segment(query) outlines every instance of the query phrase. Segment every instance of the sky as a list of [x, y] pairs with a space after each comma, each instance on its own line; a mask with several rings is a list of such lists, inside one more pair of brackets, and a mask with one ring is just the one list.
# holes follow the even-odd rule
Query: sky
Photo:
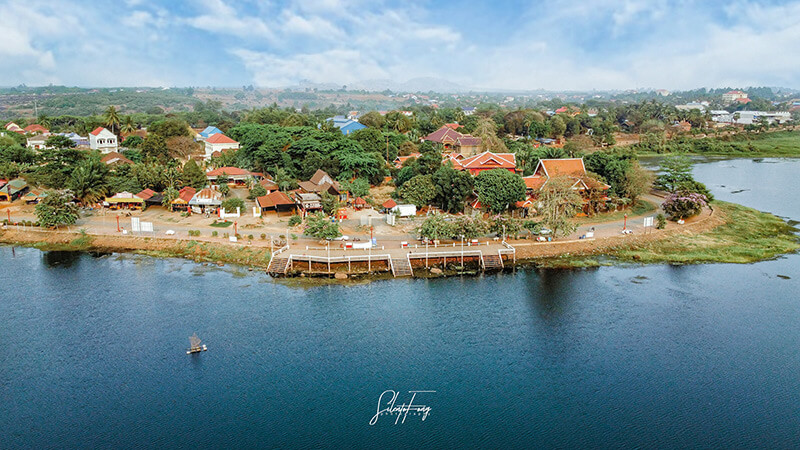
[[298, 0], [289, 2], [261, 0], [0, 0], [0, 86], [56, 84], [89, 87], [144, 86], [234, 86], [285, 87], [306, 81], [344, 85], [366, 80], [390, 79], [399, 82], [421, 77], [441, 78], [471, 88], [518, 90], [566, 90], [660, 88], [674, 90], [695, 88], [765, 86], [800, 87], [800, 1], [633, 0], [463, 1]]

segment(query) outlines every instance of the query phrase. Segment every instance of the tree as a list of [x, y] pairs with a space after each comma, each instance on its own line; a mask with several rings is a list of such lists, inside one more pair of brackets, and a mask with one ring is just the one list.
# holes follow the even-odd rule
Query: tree
[[155, 122], [149, 126], [148, 131], [154, 134], [157, 134], [165, 139], [177, 136], [190, 136], [190, 131], [188, 123], [186, 121], [176, 118], [169, 118], [164, 120]]
[[436, 197], [436, 188], [432, 180], [432, 175], [419, 175], [412, 178], [404, 184], [399, 190], [399, 194], [404, 200], [413, 204], [420, 208], [430, 204]]
[[202, 145], [190, 137], [186, 136], [174, 136], [166, 139], [165, 144], [171, 157], [182, 158], [187, 158], [192, 155], [196, 155], [201, 153]]
[[122, 133], [130, 134], [136, 131], [137, 127], [132, 118], [130, 115], [126, 115], [123, 120], [121, 130]]
[[450, 219], [450, 216], [442, 214], [435, 214], [428, 217], [417, 230], [417, 232], [420, 237], [436, 240], [452, 237], [455, 234], [454, 227]]
[[558, 138], [563, 136], [566, 130], [566, 125], [563, 119], [557, 115], [550, 118], [550, 129], [553, 137]]
[[50, 228], [62, 225], [67, 225], [74, 224], [79, 217], [78, 208], [72, 201], [72, 196], [69, 192], [53, 191], [46, 191], [44, 197], [35, 207], [35, 214], [40, 226]]
[[118, 113], [115, 107], [112, 105], [107, 108], [104, 114], [103, 119], [103, 124], [106, 126], [111, 128], [112, 133], [118, 134], [119, 130], [120, 120]]
[[340, 204], [338, 196], [332, 195], [326, 191], [322, 193], [321, 198], [321, 202], [323, 211], [327, 216], [332, 216], [336, 213], [339, 208]]
[[179, 192], [176, 188], [172, 187], [168, 187], [163, 191], [162, 196], [163, 196], [162, 203], [163, 207], [169, 207], [173, 201], [179, 197]]
[[38, 118], [36, 123], [40, 124], [41, 125], [46, 128], [50, 128], [50, 127], [52, 123], [51, 119], [46, 115], [44, 114], [40, 114]]
[[262, 185], [258, 184], [256, 184], [249, 190], [248, 199], [253, 200], [259, 197], [267, 195], [267, 191]]
[[329, 219], [324, 213], [318, 212], [307, 217], [305, 233], [313, 237], [331, 239], [341, 236], [339, 229], [338, 223]]
[[123, 145], [128, 148], [133, 149], [137, 148], [145, 141], [142, 137], [133, 135], [135, 136], [130, 136], [126, 138], [123, 142]]
[[357, 178], [351, 182], [345, 181], [340, 181], [340, 188], [345, 191], [349, 192], [351, 196], [356, 197], [366, 197], [369, 193], [370, 186], [368, 181], [362, 178]]
[[662, 204], [662, 208], [669, 217], [674, 220], [689, 218], [700, 213], [703, 207], [707, 205], [708, 201], [704, 195], [696, 193], [672, 193]]
[[239, 208], [239, 210], [243, 210], [245, 205], [243, 200], [237, 197], [232, 197], [226, 199], [222, 202], [221, 207], [230, 212], [235, 211]]
[[436, 190], [436, 203], [441, 209], [451, 213], [456, 213], [463, 212], [465, 199], [473, 192], [473, 178], [468, 172], [455, 170], [450, 164], [443, 166], [432, 175], [432, 181]]
[[108, 170], [107, 166], [103, 163], [96, 159], [88, 159], [79, 164], [72, 172], [68, 182], [68, 186], [75, 198], [85, 205], [96, 203], [106, 195], [108, 191], [108, 179], [107, 181]]
[[504, 152], [508, 152], [504, 142], [497, 135], [497, 126], [493, 120], [488, 118], [483, 118], [478, 123], [474, 133], [476, 136], [481, 138], [481, 151]]
[[361, 116], [360, 116], [358, 121], [362, 124], [366, 126], [371, 128], [380, 129], [384, 127], [385, 121], [384, 117], [376, 111], [371, 111]]
[[76, 147], [76, 143], [70, 139], [65, 136], [59, 135], [50, 135], [45, 141], [45, 147], [59, 149], [72, 148]]
[[549, 179], [543, 190], [539, 193], [539, 202], [538, 206], [539, 212], [542, 217], [542, 223], [552, 230], [554, 236], [560, 235], [567, 236], [575, 230], [576, 226], [569, 221], [580, 210], [581, 200], [580, 196], [571, 188], [573, 183], [570, 179], [563, 177], [554, 177]]
[[186, 186], [190, 186], [196, 189], [202, 189], [207, 183], [207, 178], [205, 174], [193, 159], [190, 159], [184, 164], [181, 179], [182, 183]]
[[658, 189], [663, 189], [669, 192], [676, 192], [680, 186], [685, 184], [693, 180], [691, 169], [691, 161], [687, 156], [681, 155], [674, 155], [663, 158], [660, 169], [662, 173], [656, 178], [655, 185]]
[[497, 213], [505, 211], [514, 205], [517, 201], [521, 201], [525, 199], [526, 186], [524, 181], [521, 176], [504, 169], [494, 169], [481, 172], [475, 177], [475, 185], [480, 203], [485, 206], [491, 211]]
[[227, 175], [223, 172], [216, 180], [219, 190], [226, 198], [230, 191], [229, 183], [229, 179]]
[[146, 160], [159, 161], [164, 162], [170, 158], [164, 137], [156, 134], [151, 134], [145, 138], [140, 147], [141, 152]]
[[632, 203], [636, 201], [640, 195], [644, 194], [649, 189], [653, 182], [654, 176], [649, 170], [643, 168], [637, 161], [633, 161], [627, 170], [620, 186], [619, 194], [630, 199]]

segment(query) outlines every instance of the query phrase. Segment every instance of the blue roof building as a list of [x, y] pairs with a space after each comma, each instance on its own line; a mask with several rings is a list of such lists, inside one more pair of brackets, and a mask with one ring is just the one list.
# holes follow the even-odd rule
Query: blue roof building
[[349, 134], [358, 130], [366, 128], [366, 126], [362, 124], [355, 120], [349, 119], [343, 116], [335, 116], [326, 120], [332, 121], [334, 126], [338, 128], [345, 135], [349, 135]]
[[208, 126], [201, 132], [200, 133], [200, 137], [201, 135], [203, 139], [208, 139], [211, 135], [216, 134], [222, 134], [222, 131], [216, 127], [212, 126]]

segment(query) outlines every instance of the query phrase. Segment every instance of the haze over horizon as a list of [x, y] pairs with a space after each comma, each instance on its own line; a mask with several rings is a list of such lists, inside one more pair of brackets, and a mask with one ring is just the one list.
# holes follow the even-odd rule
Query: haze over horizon
[[0, 51], [0, 86], [57, 84], [91, 87], [144, 86], [236, 86], [283, 87], [305, 82], [336, 85], [357, 85], [368, 80], [392, 80], [398, 84], [423, 77], [475, 89], [508, 90], [606, 90], [640, 88], [691, 89], [701, 87], [800, 86], [800, 53], [792, 46], [800, 37], [800, 1], [715, 2], [654, 0], [590, 0], [577, 4], [564, 0], [522, 2], [510, 0], [486, 4], [478, 2], [407, 2], [402, 4], [357, 0], [306, 0], [291, 2], [212, 0], [181, 2], [131, 0], [84, 2], [76, 0], [0, 0], [0, 31], [5, 39]]

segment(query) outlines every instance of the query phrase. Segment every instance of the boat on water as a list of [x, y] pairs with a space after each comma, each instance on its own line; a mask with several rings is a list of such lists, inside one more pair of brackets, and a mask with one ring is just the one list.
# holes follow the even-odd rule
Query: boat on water
[[206, 345], [202, 344], [200, 339], [197, 336], [195, 332], [193, 335], [189, 337], [190, 343], [190, 347], [186, 353], [189, 354], [197, 353], [207, 351]]

